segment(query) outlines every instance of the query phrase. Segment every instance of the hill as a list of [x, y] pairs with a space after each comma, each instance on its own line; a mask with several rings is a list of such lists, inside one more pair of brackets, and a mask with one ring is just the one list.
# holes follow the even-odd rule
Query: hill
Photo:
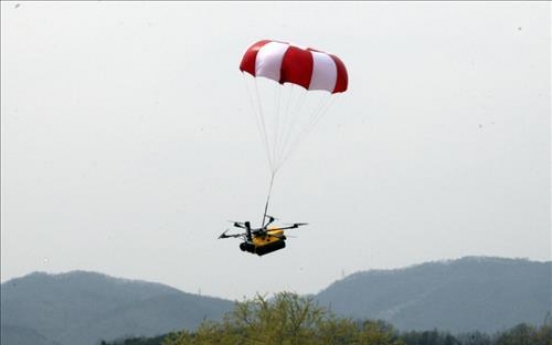
[[2, 323], [0, 327], [1, 334], [1, 338], [0, 343], [5, 344], [30, 345], [61, 345], [46, 338], [32, 329], [16, 326], [6, 325]]
[[[453, 333], [476, 331], [491, 333], [508, 329], [520, 323], [527, 323], [540, 326], [552, 307], [552, 262], [535, 262], [517, 259], [468, 257], [457, 260], [426, 263], [395, 270], [374, 270], [355, 273], [330, 285], [318, 294], [311, 296], [322, 306], [326, 306], [339, 316], [360, 319], [379, 319], [387, 321], [402, 331], [415, 330], [423, 331], [436, 329]], [[96, 345], [101, 340], [108, 341], [131, 337], [151, 337], [183, 329], [193, 330], [204, 320], [221, 321], [223, 314], [234, 309], [234, 302], [222, 299], [186, 293], [162, 284], [114, 278], [98, 273], [78, 271], [61, 274], [36, 273], [1, 284], [1, 345]]]
[[153, 336], [183, 329], [195, 329], [204, 319], [219, 320], [224, 313], [233, 309], [234, 303], [226, 300], [189, 294], [161, 284], [113, 278], [102, 274], [77, 271], [58, 275], [34, 273], [24, 277], [7, 281], [1, 285], [1, 343], [5, 345], [21, 345], [25, 344], [42, 345], [95, 345], [102, 339], [109, 340], [127, 336]]
[[402, 330], [426, 330], [437, 329], [455, 333], [473, 331], [491, 332], [501, 331], [522, 322], [541, 325], [547, 314], [552, 308], [552, 262], [533, 262], [526, 260], [477, 257], [467, 257], [459, 260], [426, 263], [396, 270], [374, 270], [356, 273], [332, 284], [315, 296], [320, 304], [329, 307], [338, 315], [362, 319], [368, 318], [385, 320]]

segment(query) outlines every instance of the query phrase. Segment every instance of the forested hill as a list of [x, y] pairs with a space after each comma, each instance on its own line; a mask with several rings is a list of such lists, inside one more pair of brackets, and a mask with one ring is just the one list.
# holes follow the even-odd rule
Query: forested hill
[[420, 330], [437, 329], [456, 333], [477, 330], [485, 332], [501, 331], [522, 322], [541, 325], [552, 306], [552, 262], [535, 262], [518, 259], [507, 259], [476, 257], [467, 257], [459, 260], [426, 263], [397, 270], [375, 270], [356, 273], [332, 284], [315, 296], [320, 304], [330, 307], [336, 314], [362, 319], [368, 318], [386, 320], [401, 330]]
[[1, 345], [95, 345], [101, 339], [113, 339], [125, 336], [151, 336], [183, 329], [194, 329], [204, 320], [220, 320], [223, 314], [233, 309], [235, 303], [227, 300], [190, 294], [160, 284], [113, 278], [102, 274], [77, 271], [63, 274], [53, 275], [42, 273], [34, 273], [24, 277], [7, 281], [1, 285]]
[[[334, 283], [312, 298], [322, 307], [328, 307], [339, 316], [351, 317], [362, 320], [379, 319], [387, 321], [400, 330], [441, 330], [455, 333], [474, 330], [490, 333], [507, 329], [521, 323], [541, 325], [551, 307], [552, 291], [552, 263], [533, 262], [525, 260], [470, 257], [452, 261], [427, 263], [402, 269], [359, 272]], [[81, 271], [54, 275], [42, 273], [35, 273], [5, 282], [1, 286], [1, 345], [95, 345], [102, 339], [107, 341], [134, 336], [154, 336], [183, 329], [194, 330], [204, 320], [220, 321], [225, 313], [234, 310], [235, 302], [222, 299], [189, 294], [161, 284], [113, 278], [102, 274]]]

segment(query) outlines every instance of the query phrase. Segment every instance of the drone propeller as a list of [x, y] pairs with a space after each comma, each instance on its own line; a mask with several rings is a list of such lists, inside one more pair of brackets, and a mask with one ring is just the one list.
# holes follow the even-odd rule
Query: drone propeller
[[283, 230], [292, 229], [299, 228], [297, 227], [308, 225], [308, 223], [294, 223], [292, 224], [284, 227], [280, 227], [277, 229]]
[[[265, 218], [263, 221], [263, 228], [265, 228], [271, 224], [276, 220], [278, 220], [278, 218], [268, 215], [265, 214]], [[268, 219], [267, 221], [266, 219], [267, 217]]]
[[219, 239], [224, 238], [234, 238], [241, 237], [244, 235], [242, 234], [229, 234], [228, 236], [227, 232], [231, 229], [227, 229], [218, 237]]
[[234, 227], [236, 227], [244, 229], [246, 228], [246, 226], [244, 222], [237, 221], [231, 220], [229, 220], [227, 221], [232, 223]]

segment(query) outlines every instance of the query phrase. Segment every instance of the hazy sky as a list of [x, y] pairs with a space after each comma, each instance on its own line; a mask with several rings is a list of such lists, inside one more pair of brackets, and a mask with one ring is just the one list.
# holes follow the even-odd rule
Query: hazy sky
[[[1, 2], [1, 281], [38, 271], [57, 273], [78, 270], [96, 271], [119, 277], [160, 282], [189, 292], [234, 299], [283, 290], [314, 294], [342, 276], [361, 270], [402, 267], [430, 260], [452, 259], [472, 255], [551, 260], [551, 68], [551, 19], [549, 2], [107, 2]], [[242, 54], [251, 43], [263, 39], [289, 41], [337, 54], [349, 68], [349, 91], [339, 98], [303, 144], [277, 174], [269, 211], [284, 221], [306, 221], [311, 225], [297, 230], [285, 250], [262, 257], [240, 252], [238, 239], [217, 240], [230, 219], [261, 222], [270, 175], [239, 66]]]

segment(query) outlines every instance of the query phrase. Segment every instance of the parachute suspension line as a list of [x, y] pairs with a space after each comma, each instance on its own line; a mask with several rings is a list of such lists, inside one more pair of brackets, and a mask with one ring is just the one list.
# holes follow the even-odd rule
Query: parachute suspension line
[[258, 86], [257, 80], [255, 77], [255, 89], [256, 95], [258, 102], [258, 114], [260, 121], [261, 134], [265, 145], [265, 149], [270, 169], [273, 170], [272, 165], [273, 167], [273, 161], [272, 157], [270, 153], [270, 144], [269, 144], [265, 118]]
[[321, 119], [333, 103], [337, 95], [335, 96], [328, 95], [320, 100], [317, 108], [311, 115], [309, 125], [305, 127], [302, 133], [306, 137], [313, 129]]
[[297, 92], [297, 97], [294, 105], [290, 107], [287, 113], [286, 123], [285, 126], [286, 130], [282, 137], [278, 150], [278, 165], [276, 170], [280, 168], [283, 164], [286, 159], [285, 149], [294, 138], [297, 134], [297, 128], [300, 128], [300, 119], [302, 118], [300, 115], [305, 104], [307, 99], [306, 95], [308, 90], [295, 86], [291, 86], [296, 90], [300, 90]]
[[309, 125], [305, 127], [301, 134], [300, 138], [307, 137], [310, 133], [316, 126], [318, 123], [327, 112], [327, 111], [334, 102], [338, 95], [329, 95], [322, 99], [321, 99], [317, 110], [312, 113], [311, 116]]
[[[244, 78], [244, 82], [255, 120], [260, 138], [264, 145], [263, 145], [266, 156], [269, 157], [269, 153], [268, 144], [266, 138], [266, 134], [264, 130], [264, 126], [262, 124], [262, 106], [257, 87], [256, 79], [250, 78], [254, 81], [248, 81], [248, 77], [245, 72], [241, 72]], [[251, 89], [252, 85], [253, 83], [255, 90], [255, 97]], [[270, 166], [270, 159], [268, 162]]]
[[278, 163], [277, 161], [276, 150], [278, 146], [278, 136], [280, 128], [281, 119], [282, 87], [276, 87], [274, 91], [275, 93], [276, 105], [275, 112], [272, 118], [274, 123], [273, 124], [274, 128], [272, 134], [273, 135], [272, 142], [272, 160], [271, 171], [273, 175], [276, 172]]
[[309, 115], [307, 124], [303, 126], [302, 130], [293, 138], [294, 140], [289, 142], [287, 146], [283, 150], [282, 156], [283, 158], [282, 165], [287, 161], [292, 154], [298, 148], [300, 144], [310, 133], [316, 126], [316, 125], [327, 111], [330, 106], [333, 102], [337, 95], [328, 94], [320, 98], [316, 107]]
[[269, 202], [271, 194], [275, 176], [275, 172], [272, 172], [270, 180], [269, 188], [268, 190], [267, 197], [264, 210], [263, 218], [261, 223], [263, 228], [265, 226], [267, 213]]
[[316, 119], [320, 117], [323, 113], [325, 103], [328, 103], [328, 99], [332, 98], [328, 95], [328, 96], [320, 98], [316, 107], [311, 110], [310, 114], [305, 114], [304, 118], [304, 122], [296, 135], [288, 141], [286, 146], [282, 148], [282, 156], [284, 161], [286, 161], [296, 149], [302, 141], [306, 138], [308, 133], [313, 129], [316, 124]]
[[284, 124], [283, 128], [285, 129], [281, 134], [279, 138], [279, 143], [277, 151], [278, 163], [278, 167], [282, 167], [282, 154], [281, 156], [282, 147], [285, 147], [287, 141], [289, 137], [293, 135], [294, 122], [296, 122], [295, 116], [296, 114], [296, 110], [298, 107], [302, 107], [305, 101], [305, 96], [306, 90], [302, 89], [298, 90], [297, 86], [292, 84], [288, 84], [288, 90], [289, 98], [287, 102], [286, 110], [284, 116]]
[[289, 135], [290, 129], [289, 123], [291, 118], [290, 113], [292, 101], [294, 94], [294, 86], [291, 84], [283, 84], [285, 91], [284, 98], [282, 102], [286, 109], [281, 109], [278, 115], [278, 121], [279, 125], [275, 134], [276, 140], [274, 147], [274, 152], [275, 162], [274, 173], [279, 170], [282, 161], [280, 151], [281, 151], [281, 147], [285, 145], [284, 138]]

